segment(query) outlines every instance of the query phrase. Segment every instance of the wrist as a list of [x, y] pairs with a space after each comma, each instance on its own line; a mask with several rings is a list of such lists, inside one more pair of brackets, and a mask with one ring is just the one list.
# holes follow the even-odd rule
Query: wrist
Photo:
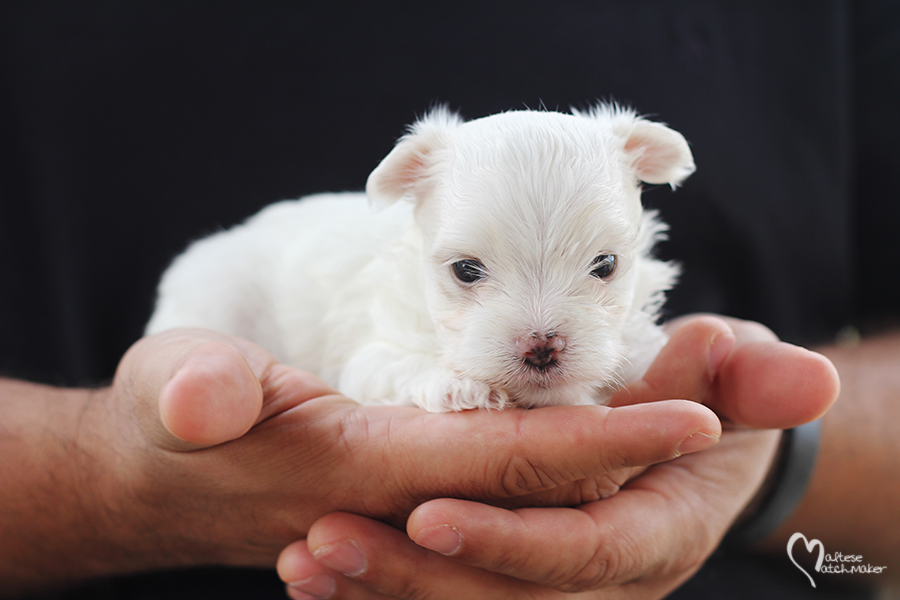
[[148, 444], [141, 433], [140, 425], [129, 411], [127, 400], [120, 397], [113, 387], [90, 391], [77, 431], [79, 459], [74, 468], [82, 475], [77, 487], [84, 525], [78, 533], [82, 537], [79, 543], [93, 567], [89, 576], [108, 576], [178, 565], [174, 556], [165, 552], [158, 542], [165, 534], [165, 522], [160, 505], [147, 500], [153, 496], [148, 492], [160, 493], [159, 486], [154, 484], [148, 462], [152, 461]]
[[0, 440], [3, 456], [0, 466], [0, 530], [5, 534], [0, 548], [0, 596], [74, 584], [95, 577], [122, 574], [160, 565], [165, 558], [148, 548], [148, 540], [141, 538], [140, 531], [156, 529], [149, 513], [138, 514], [137, 504], [132, 502], [135, 490], [134, 465], [118, 439], [124, 433], [117, 430], [115, 403], [110, 389], [63, 389], [17, 381], [0, 380]]
[[0, 529], [5, 533], [0, 549], [0, 588], [10, 594], [71, 582], [90, 577], [99, 566], [91, 547], [85, 547], [86, 540], [107, 539], [95, 491], [97, 450], [84, 442], [89, 437], [91, 405], [103, 391], [63, 389], [17, 381], [0, 381], [0, 390], [3, 430], [3, 460], [0, 464]]

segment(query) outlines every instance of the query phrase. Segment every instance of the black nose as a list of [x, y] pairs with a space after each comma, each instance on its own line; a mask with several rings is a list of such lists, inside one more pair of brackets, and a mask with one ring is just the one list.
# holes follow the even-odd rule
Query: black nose
[[558, 349], [551, 344], [535, 344], [524, 354], [523, 358], [525, 362], [540, 370], [544, 370], [555, 365], [557, 361], [556, 356]]

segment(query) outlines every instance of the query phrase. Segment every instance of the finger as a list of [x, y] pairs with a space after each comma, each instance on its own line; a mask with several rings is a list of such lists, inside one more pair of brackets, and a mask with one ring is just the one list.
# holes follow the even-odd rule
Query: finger
[[[632, 547], [631, 540], [624, 540], [622, 531], [634, 527], [633, 516], [626, 519], [611, 513], [608, 523], [596, 518], [585, 508], [595, 503], [576, 508], [528, 508], [509, 510], [464, 500], [438, 499], [421, 505], [410, 516], [407, 526], [408, 536], [421, 546], [469, 565], [515, 578], [522, 578], [564, 591], [579, 591], [622, 583], [639, 569], [638, 565], [625, 564], [623, 558], [637, 560], [638, 556], [645, 555], [664, 540], [655, 540], [654, 545], [646, 548]], [[654, 524], [652, 519], [640, 526], [653, 529]], [[615, 496], [595, 504], [610, 503], [619, 496]], [[628, 542], [626, 552], [621, 547], [624, 541]]]
[[828, 359], [821, 355], [803, 348], [780, 342], [749, 342], [735, 349], [722, 366], [714, 391], [707, 404], [725, 419], [747, 427], [784, 429], [797, 426], [821, 417], [837, 399], [841, 387], [836, 369]]
[[350, 578], [344, 576], [339, 572], [317, 563], [309, 549], [306, 540], [301, 540], [290, 545], [281, 552], [276, 566], [279, 577], [285, 582], [287, 595], [294, 600], [308, 600], [338, 598], [345, 600], [383, 600], [386, 596]]
[[[341, 573], [348, 573], [343, 577], [392, 598], [446, 600], [457, 600], [461, 598], [490, 598], [494, 600], [519, 600], [526, 598], [537, 600], [570, 600], [587, 599], [620, 600], [640, 598], [660, 598], [682, 581], [684, 577], [645, 580], [601, 590], [580, 586], [577, 582], [560, 584], [559, 589], [534, 582], [534, 573], [525, 572], [523, 577], [513, 577], [503, 573], [502, 569], [484, 569], [467, 564], [454, 556], [446, 556], [417, 545], [401, 532], [380, 522], [348, 513], [335, 513], [322, 518], [314, 525], [308, 541], [308, 549], [326, 572], [336, 574], [338, 590], [342, 588]], [[544, 565], [561, 563], [549, 548], [557, 541], [549, 537], [541, 541], [544, 551], [538, 561]], [[358, 562], [348, 562], [344, 553], [349, 544]], [[562, 538], [566, 539], [570, 531], [564, 531]], [[485, 543], [495, 544], [490, 536]], [[332, 597], [346, 597], [338, 593]]]
[[301, 540], [286, 547], [280, 554], [276, 564], [276, 569], [279, 576], [287, 585], [287, 591], [289, 596], [298, 600], [303, 599], [304, 595], [308, 598], [329, 598], [335, 595], [337, 585], [334, 577], [319, 565], [315, 561], [308, 549], [306, 540]]
[[[724, 419], [739, 426], [761, 428], [790, 428], [821, 417], [836, 400], [840, 389], [839, 377], [833, 364], [823, 355], [780, 341], [772, 331], [760, 323], [727, 317], [713, 317], [729, 326], [735, 337], [734, 349], [722, 361], [714, 384], [705, 402]], [[699, 317], [690, 316], [677, 319], [667, 325], [674, 338], [683, 327], [689, 326]], [[704, 320], [710, 316], [699, 316]]]
[[672, 589], [689, 576], [715, 548], [734, 517], [765, 475], [765, 460], [774, 450], [777, 431], [730, 433], [743, 437], [724, 452], [716, 448], [717, 459], [710, 462], [707, 452], [653, 467], [613, 497], [573, 508], [530, 508], [509, 510], [463, 500], [437, 499], [419, 506], [408, 518], [407, 531], [410, 538], [424, 547], [476, 567], [568, 591], [620, 586], [639, 581]]
[[307, 540], [307, 550], [325, 572], [334, 575], [338, 590], [332, 598], [367, 598], [360, 590], [365, 589], [393, 598], [421, 598], [455, 600], [462, 598], [490, 598], [495, 600], [548, 597], [553, 590], [545, 590], [528, 582], [479, 569], [440, 555], [415, 544], [402, 532], [381, 522], [348, 513], [333, 513], [317, 521], [310, 530]]
[[[618, 501], [626, 492], [621, 492], [616, 497], [575, 508], [529, 508], [511, 511], [461, 500], [440, 500], [424, 505], [411, 516], [407, 533], [417, 544], [481, 570], [571, 593], [600, 589], [623, 589], [639, 580], [646, 588], [669, 591], [685, 580], [704, 557], [695, 556], [688, 550], [692, 541], [677, 535], [690, 525], [681, 520], [673, 528], [672, 507], [657, 494], [628, 495], [635, 506], [625, 507]], [[423, 525], [436, 519], [431, 510], [441, 513], [440, 522], [451, 520], [455, 525]], [[452, 536], [449, 532], [458, 533], [460, 545], [450, 552]], [[623, 597], [641, 597], [632, 591]]]
[[706, 398], [719, 367], [732, 350], [735, 342], [735, 336], [730, 327], [723, 320], [710, 316], [703, 316], [683, 322], [676, 328], [672, 328], [671, 338], [640, 380], [630, 384], [611, 397], [610, 406], [618, 406], [676, 398], [702, 402]]
[[415, 421], [422, 430], [402, 433], [400, 439], [411, 441], [403, 454], [411, 463], [402, 472], [414, 475], [415, 481], [407, 482], [406, 488], [431, 488], [432, 496], [447, 497], [509, 498], [549, 489], [574, 481], [600, 476], [625, 467], [647, 466], [714, 445], [721, 434], [720, 421], [708, 408], [690, 401], [671, 400], [662, 402], [612, 408], [600, 406], [551, 407], [528, 410], [482, 411], [427, 416]]

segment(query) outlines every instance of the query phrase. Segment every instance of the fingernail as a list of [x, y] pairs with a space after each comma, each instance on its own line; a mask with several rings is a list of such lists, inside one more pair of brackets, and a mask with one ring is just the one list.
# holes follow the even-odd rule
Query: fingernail
[[341, 573], [349, 577], [355, 577], [360, 575], [365, 572], [367, 565], [366, 561], [359, 547], [354, 541], [350, 540], [322, 548], [314, 553], [314, 557], [317, 561], [325, 566]]
[[457, 553], [461, 546], [462, 541], [461, 536], [458, 530], [451, 526], [445, 525], [425, 530], [418, 535], [415, 539], [415, 543], [421, 546], [447, 556], [451, 556]]
[[318, 600], [326, 600], [332, 597], [336, 589], [336, 582], [332, 577], [326, 574], [319, 574], [302, 581], [288, 583], [290, 591], [295, 593], [290, 593], [291, 597], [297, 600], [306, 600], [310, 598]]
[[710, 377], [714, 378], [727, 357], [730, 353], [734, 346], [735, 340], [734, 336], [730, 334], [720, 334], [711, 343], [708, 360], [708, 365]]
[[286, 589], [287, 596], [293, 600], [319, 600], [314, 597], [288, 585]]
[[698, 432], [690, 436], [683, 440], [676, 451], [678, 456], [695, 452], [708, 448], [714, 445], [719, 441], [719, 437]]

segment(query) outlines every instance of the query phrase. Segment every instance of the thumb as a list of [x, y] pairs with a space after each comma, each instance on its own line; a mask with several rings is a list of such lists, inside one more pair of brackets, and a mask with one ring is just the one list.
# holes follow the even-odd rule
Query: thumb
[[194, 329], [176, 329], [140, 340], [126, 353], [119, 365], [113, 386], [120, 398], [134, 404], [140, 430], [153, 444], [166, 449], [183, 451], [216, 445], [242, 436], [258, 421], [263, 405], [263, 388], [261, 382], [271, 367], [277, 363], [271, 355], [260, 347], [241, 339], [210, 331]]
[[658, 355], [642, 378], [617, 391], [610, 399], [610, 406], [621, 406], [670, 399], [683, 399], [703, 403], [712, 387], [717, 371], [735, 344], [735, 336], [729, 324], [718, 318], [710, 316], [701, 316], [685, 322], [672, 332], [668, 342]]

